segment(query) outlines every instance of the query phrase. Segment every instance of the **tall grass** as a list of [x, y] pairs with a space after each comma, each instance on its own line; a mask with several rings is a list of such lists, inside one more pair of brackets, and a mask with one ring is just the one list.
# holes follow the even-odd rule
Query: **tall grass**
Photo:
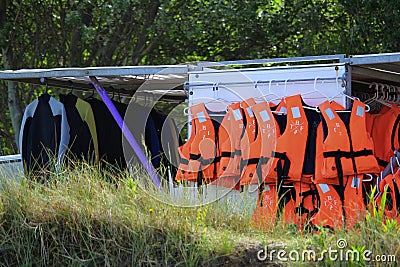
[[[213, 266], [220, 265], [231, 266], [256, 265], [265, 266], [266, 262], [257, 261], [257, 251], [265, 247], [307, 248], [319, 251], [333, 245], [339, 237], [344, 237], [350, 245], [359, 250], [371, 249], [376, 253], [394, 254], [399, 255], [400, 242], [399, 227], [396, 223], [386, 224], [374, 219], [363, 222], [355, 229], [350, 231], [330, 232], [321, 229], [319, 233], [300, 233], [293, 228], [284, 227], [280, 222], [276, 228], [267, 233], [256, 230], [251, 225], [251, 214], [238, 212], [229, 208], [223, 203], [216, 203], [190, 208], [169, 205], [160, 200], [169, 196], [148, 185], [141, 184], [145, 175], [138, 169], [134, 174], [117, 170], [90, 166], [86, 164], [77, 164], [73, 168], [57, 174], [51, 174], [45, 184], [32, 181], [24, 177], [17, 177], [13, 180], [3, 179], [0, 189], [0, 266]], [[312, 262], [296, 264], [305, 265], [337, 264], [327, 261], [319, 263]], [[293, 265], [293, 262], [285, 263], [275, 261], [280, 264]]]

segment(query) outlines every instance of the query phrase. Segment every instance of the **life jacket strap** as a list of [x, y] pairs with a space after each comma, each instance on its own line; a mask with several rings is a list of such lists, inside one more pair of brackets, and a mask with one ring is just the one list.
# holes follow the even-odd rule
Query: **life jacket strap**
[[385, 167], [390, 163], [387, 161], [383, 160], [379, 158], [376, 158], [379, 165], [383, 167]]
[[330, 157], [349, 158], [353, 158], [365, 156], [373, 155], [373, 151], [365, 148], [363, 150], [357, 151], [340, 151], [342, 150], [333, 151], [323, 152], [323, 155], [325, 158]]
[[[280, 159], [277, 161], [277, 165], [276, 168], [278, 180], [278, 184], [282, 184], [283, 179], [288, 178], [289, 178], [288, 173], [289, 175], [290, 165], [290, 161], [286, 154], [286, 152], [280, 153], [282, 152], [277, 152], [273, 151], [272, 153], [272, 157]], [[283, 161], [283, 166], [282, 163], [282, 159]]]
[[189, 160], [185, 158], [180, 157], [182, 158], [180, 158], [180, 163], [186, 165], [190, 164], [189, 163]]
[[202, 157], [201, 156], [200, 154], [190, 154], [190, 157], [188, 157], [192, 160], [198, 160]]
[[190, 158], [191, 160], [195, 160], [200, 161], [203, 166], [209, 165], [210, 164], [214, 162], [215, 158], [205, 159], [202, 158], [200, 154], [190, 154]]
[[307, 217], [308, 219], [318, 211], [318, 207], [314, 207], [316, 208], [312, 210], [310, 210], [304, 207], [304, 199], [309, 196], [315, 196], [319, 193], [318, 192], [317, 190], [307, 190], [309, 191], [302, 192], [298, 194], [301, 198], [302, 196], [301, 202], [299, 206], [295, 208], [295, 213], [303, 214], [307, 214]]
[[235, 152], [221, 152], [221, 156], [219, 157], [227, 157], [234, 158], [235, 154]]
[[212, 164], [214, 162], [215, 158], [211, 158], [207, 159], [200, 158], [200, 161], [203, 166], [206, 166]]

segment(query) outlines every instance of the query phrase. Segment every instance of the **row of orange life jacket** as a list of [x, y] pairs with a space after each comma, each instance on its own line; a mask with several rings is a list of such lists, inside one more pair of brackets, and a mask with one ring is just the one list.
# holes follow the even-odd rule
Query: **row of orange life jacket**
[[187, 142], [179, 148], [181, 159], [176, 179], [220, 185], [237, 189], [247, 184], [259, 184], [259, 195], [253, 217], [254, 224], [261, 228], [267, 229], [275, 224], [278, 213], [283, 217], [285, 223], [293, 223], [302, 228], [307, 223], [334, 228], [340, 228], [346, 223], [350, 228], [356, 224], [365, 208], [361, 187], [363, 174], [379, 172], [378, 164], [373, 154], [373, 143], [367, 130], [365, 104], [355, 99], [351, 112], [346, 112], [342, 106], [335, 102], [325, 102], [319, 105], [317, 110], [306, 105], [299, 94], [284, 98], [277, 107], [265, 102], [256, 103], [251, 99], [229, 105], [225, 116], [220, 124], [212, 120], [204, 104], [190, 106], [191, 122], [191, 133]]

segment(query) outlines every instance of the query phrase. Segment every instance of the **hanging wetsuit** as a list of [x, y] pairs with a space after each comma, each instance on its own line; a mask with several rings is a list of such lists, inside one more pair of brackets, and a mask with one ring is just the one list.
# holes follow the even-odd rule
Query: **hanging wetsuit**
[[[98, 139], [99, 153], [99, 160], [115, 165], [118, 168], [122, 168], [122, 169], [126, 167], [126, 163], [123, 151], [123, 147], [122, 132], [118, 125], [114, 119], [111, 113], [103, 102], [94, 98], [85, 100], [90, 104], [93, 111]], [[114, 102], [114, 104], [122, 117], [124, 116], [128, 105], [122, 103]], [[128, 142], [125, 139], [124, 142]]]
[[64, 105], [70, 128], [70, 138], [67, 155], [73, 160], [78, 158], [87, 161], [98, 161], [99, 157], [97, 135], [93, 112], [90, 104], [72, 94], [60, 95], [60, 102], [64, 104]]
[[348, 227], [353, 227], [362, 216], [365, 209], [362, 193], [362, 174], [379, 172], [378, 164], [373, 154], [373, 142], [366, 130], [365, 113], [365, 104], [355, 99], [351, 113], [339, 113], [335, 110], [344, 110], [344, 108], [335, 102], [330, 103], [327, 101], [318, 106], [322, 115], [322, 122], [319, 127], [317, 135], [316, 160], [315, 167], [315, 177], [314, 182], [318, 191], [320, 207], [318, 212], [313, 216], [311, 220], [313, 224], [334, 228], [338, 228], [342, 227], [345, 219]]
[[[178, 148], [180, 145], [180, 138], [177, 127], [172, 117], [167, 116], [163, 122], [160, 131], [160, 143], [161, 149], [164, 154], [164, 163], [163, 161], [164, 166], [170, 166], [170, 170], [173, 178], [177, 172], [177, 167], [179, 163], [180, 159]], [[155, 119], [155, 124], [158, 131], [157, 123]]]
[[68, 147], [69, 139], [69, 127], [64, 105], [48, 94], [45, 93], [28, 105], [25, 110], [22, 121], [19, 138], [19, 147], [26, 172], [37, 171], [49, 168], [49, 163], [54, 159], [57, 163], [56, 167], [61, 165], [66, 151]]

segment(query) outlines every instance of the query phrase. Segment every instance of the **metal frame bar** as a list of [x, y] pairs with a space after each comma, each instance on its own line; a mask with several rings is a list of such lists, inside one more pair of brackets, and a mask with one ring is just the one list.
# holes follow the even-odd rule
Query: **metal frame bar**
[[219, 87], [217, 86], [234, 85], [252, 85], [256, 86], [262, 84], [276, 83], [289, 82], [299, 82], [320, 81], [334, 81], [339, 80], [343, 81], [346, 80], [346, 77], [331, 77], [321, 78], [317, 77], [315, 78], [294, 79], [278, 80], [266, 80], [251, 82], [250, 81], [246, 82], [236, 82], [214, 83], [209, 83], [205, 82], [193, 83], [192, 84], [188, 82], [184, 84], [184, 88], [203, 87], [208, 87], [212, 86], [215, 90]]
[[282, 58], [265, 59], [251, 60], [224, 61], [218, 62], [199, 62], [196, 66], [204, 68], [205, 67], [213, 67], [225, 65], [255, 65], [259, 64], [282, 63], [299, 62], [316, 61], [320, 61], [337, 60], [340, 62], [344, 62], [346, 59], [345, 54], [336, 54], [334, 55], [311, 56], [300, 57]]
[[353, 65], [355, 66], [350, 65], [353, 74], [356, 74], [368, 77], [379, 80], [385, 80], [400, 83], [400, 78], [398, 74], [388, 72], [379, 70], [380, 69], [373, 68], [369, 68], [361, 66], [359, 66]]
[[137, 76], [141, 75], [170, 74], [187, 74], [189, 67], [186, 65], [161, 65], [159, 66], [136, 66], [114, 67], [103, 67], [81, 68], [64, 68], [42, 69], [34, 69], [8, 70], [0, 71], [0, 80], [26, 79], [37, 78], [71, 77], [104, 76], [119, 76], [130, 75]]
[[150, 176], [155, 186], [158, 188], [160, 187], [160, 180], [152, 164], [146, 157], [144, 153], [141, 149], [131, 132], [124, 122], [122, 117], [109, 97], [106, 91], [103, 87], [101, 83], [99, 82], [95, 76], [89, 76], [91, 82], [93, 86], [107, 107], [120, 128], [123, 134], [138, 157], [140, 161], [143, 165], [147, 172]]
[[350, 55], [347, 61], [350, 65], [368, 65], [372, 64], [389, 63], [400, 62], [400, 53], [398, 52], [396, 53], [387, 53], [377, 54], [357, 55]]

